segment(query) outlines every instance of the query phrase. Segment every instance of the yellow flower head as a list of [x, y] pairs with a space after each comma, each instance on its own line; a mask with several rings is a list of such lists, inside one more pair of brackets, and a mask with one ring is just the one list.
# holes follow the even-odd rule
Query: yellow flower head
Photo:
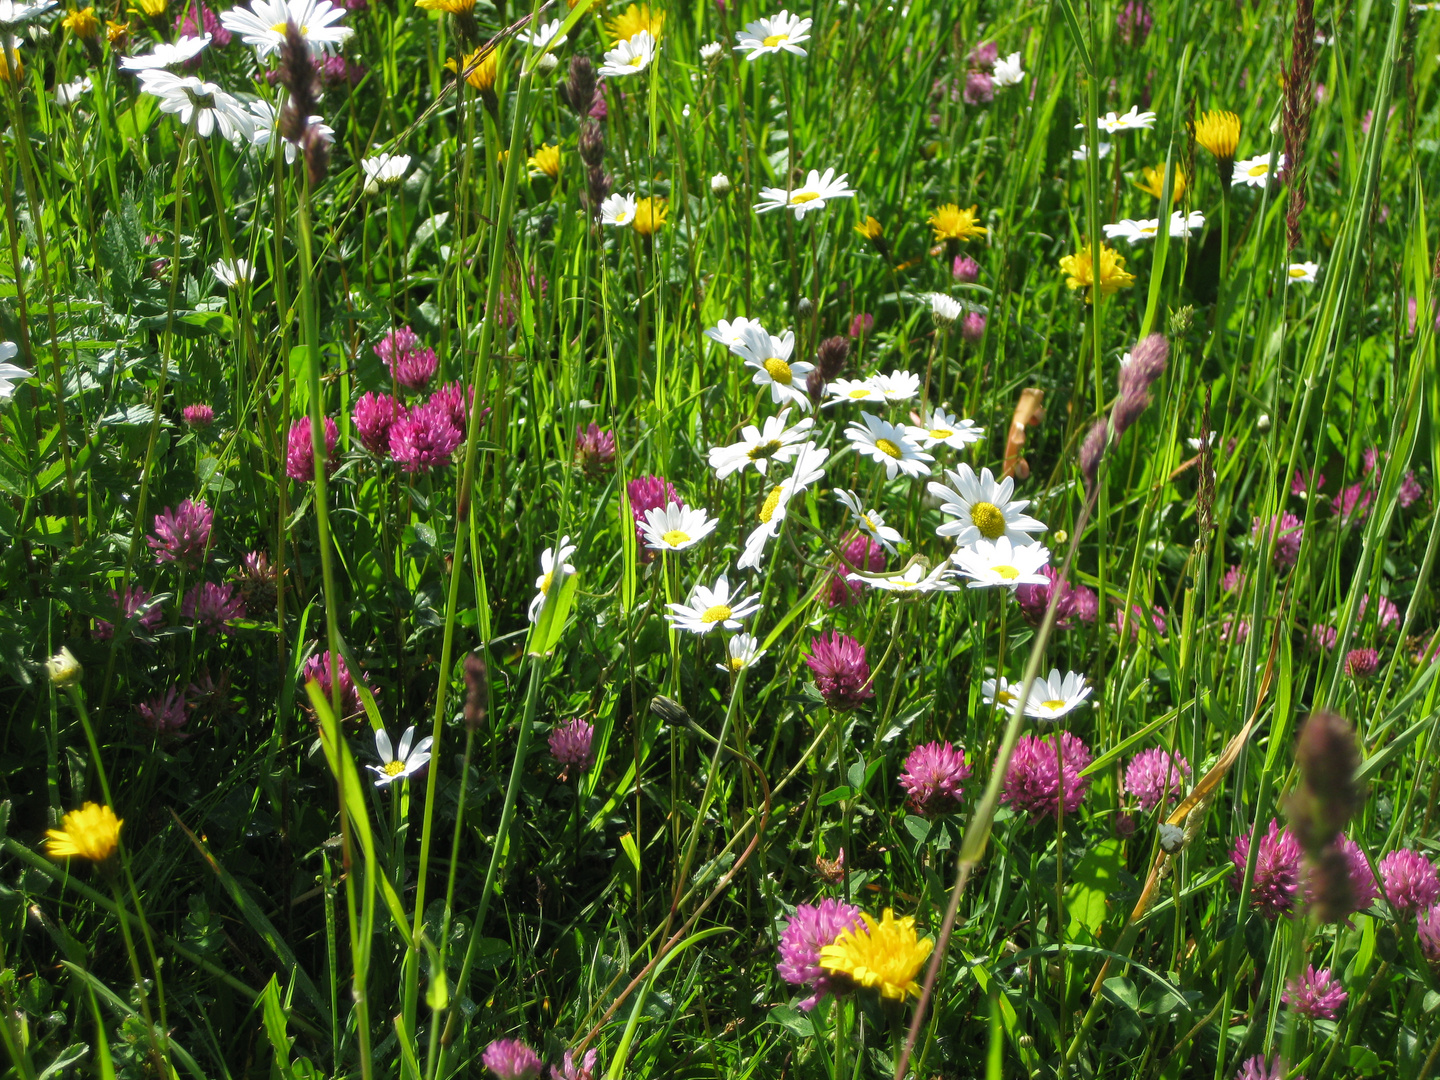
[[[1165, 172], [1164, 164], [1152, 168], [1148, 167], [1142, 169], [1143, 183], [1137, 182], [1136, 186], [1157, 199], [1162, 196]], [[1179, 202], [1186, 191], [1188, 181], [1183, 168], [1177, 164], [1174, 169], [1172, 202]]]
[[165, 14], [168, 6], [168, 0], [137, 0], [138, 7], [142, 14], [152, 19], [156, 19]]
[[100, 23], [93, 6], [81, 10], [71, 9], [62, 20], [62, 27], [70, 31], [78, 37], [85, 39], [92, 39], [98, 37], [100, 30]]
[[465, 77], [469, 86], [478, 91], [485, 93], [493, 91], [498, 72], [499, 54], [498, 48], [487, 51], [482, 47], [466, 55], [458, 65], [454, 59], [446, 61], [445, 67], [452, 72], [466, 71]]
[[123, 43], [130, 33], [130, 26], [128, 22], [116, 22], [112, 20], [106, 20], [106, 34], [108, 42], [113, 46]]
[[665, 20], [665, 13], [659, 10], [652, 12], [648, 4], [632, 4], [608, 24], [608, 28], [616, 41], [627, 40], [643, 30], [649, 32], [656, 42], [660, 40]]
[[[1133, 286], [1136, 277], [1124, 270], [1126, 259], [1107, 245], [1102, 244], [1100, 250], [1100, 266], [1099, 281], [1101, 294], [1108, 297], [1120, 288]], [[1091, 248], [1087, 243], [1076, 254], [1062, 257], [1059, 264], [1062, 271], [1067, 274], [1066, 284], [1071, 289], [1091, 287], [1090, 301], [1094, 302], [1093, 287], [1096, 278], [1093, 272]]]
[[883, 239], [883, 227], [879, 221], [872, 216], [867, 216], [865, 222], [855, 226], [855, 231], [872, 242]]
[[8, 83], [13, 81], [17, 82], [24, 77], [24, 66], [18, 50], [12, 41], [7, 42], [4, 36], [0, 34], [0, 81]]
[[535, 154], [527, 159], [527, 165], [533, 170], [532, 175], [543, 174], [554, 180], [558, 175], [560, 170], [560, 150], [558, 144], [542, 145]]
[[431, 11], [437, 11], [457, 15], [467, 15], [472, 14], [475, 6], [475, 0], [416, 0], [415, 6]]
[[1192, 125], [1195, 141], [1207, 151], [1223, 162], [1233, 161], [1238, 146], [1241, 124], [1239, 117], [1234, 112], [1210, 110]]
[[668, 205], [665, 199], [656, 197], [647, 197], [637, 200], [632, 227], [643, 236], [653, 236], [666, 222], [668, 215]]
[[951, 203], [940, 206], [928, 220], [934, 229], [934, 236], [937, 243], [953, 240], [966, 240], [986, 234], [987, 229], [977, 224], [977, 206], [973, 206], [968, 209], [961, 209], [957, 204]]
[[80, 809], [69, 812], [63, 817], [62, 828], [48, 830], [48, 854], [55, 859], [77, 856], [98, 863], [108, 860], [117, 848], [122, 819], [118, 819], [111, 808], [87, 801]]
[[909, 993], [919, 997], [921, 990], [915, 979], [935, 946], [931, 938], [918, 939], [913, 916], [896, 920], [893, 910], [886, 908], [879, 923], [868, 914], [863, 915], [866, 931], [847, 929], [831, 944], [820, 949], [820, 965], [827, 973], [845, 975], [859, 986], [878, 990], [883, 997], [903, 1001]]

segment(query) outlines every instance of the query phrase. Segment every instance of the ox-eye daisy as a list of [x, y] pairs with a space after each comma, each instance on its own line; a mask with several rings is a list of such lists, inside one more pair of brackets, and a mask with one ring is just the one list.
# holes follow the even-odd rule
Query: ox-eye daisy
[[[1103, 226], [1104, 233], [1108, 239], [1123, 238], [1133, 244], [1154, 239], [1159, 233], [1159, 219], [1122, 219], [1120, 222]], [[1170, 236], [1177, 238], [1188, 238], [1193, 230], [1203, 227], [1205, 220], [1204, 214], [1199, 210], [1191, 212], [1187, 215], [1179, 211], [1173, 212], [1170, 221]]]
[[874, 575], [863, 573], [851, 573], [846, 576], [853, 582], [861, 582], [878, 590], [896, 592], [928, 593], [938, 591], [957, 591], [959, 587], [952, 579], [953, 572], [947, 561], [943, 561], [933, 569], [928, 567], [923, 559], [915, 557], [899, 573]]
[[666, 507], [647, 510], [639, 527], [648, 548], [660, 551], [682, 551], [698, 543], [716, 529], [719, 520], [709, 518], [704, 509], [683, 506], [675, 502], [669, 502]]
[[835, 496], [845, 505], [856, 525], [889, 553], [894, 554], [896, 550], [896, 545], [906, 543], [898, 531], [886, 525], [883, 516], [874, 509], [867, 510], [855, 494], [849, 490], [836, 488], [834, 492]]
[[760, 429], [751, 424], [743, 428], [741, 441], [727, 446], [710, 448], [709, 463], [716, 472], [717, 479], [722, 479], [752, 464], [761, 475], [765, 474], [771, 460], [788, 461], [801, 451], [799, 445], [813, 428], [814, 419], [807, 417], [788, 429], [785, 425], [791, 410], [786, 408], [776, 415], [766, 419]]
[[434, 738], [428, 736], [412, 746], [416, 728], [412, 725], [406, 729], [401, 738], [398, 748], [393, 749], [388, 733], [382, 729], [377, 731], [375, 738], [377, 752], [383, 766], [367, 765], [378, 777], [374, 785], [381, 788], [395, 781], [405, 779], [413, 775], [431, 759], [430, 749]]
[[741, 630], [742, 622], [759, 610], [759, 597], [754, 594], [746, 597], [732, 596], [727, 575], [723, 573], [717, 578], [714, 589], [698, 584], [685, 604], [669, 603], [667, 619], [675, 629], [704, 635], [717, 627], [731, 630]]
[[[1242, 184], [1254, 187], [1263, 187], [1269, 180], [1271, 173], [1269, 154], [1234, 162], [1231, 185]], [[1286, 163], [1286, 155], [1279, 153], [1275, 169], [1276, 173], [1284, 170]]]
[[749, 54], [751, 59], [770, 54], [777, 54], [783, 50], [802, 57], [808, 55], [799, 45], [808, 40], [812, 20], [789, 14], [785, 9], [776, 16], [765, 17], [749, 23], [737, 35], [736, 51]]
[[740, 341], [730, 348], [756, 371], [752, 381], [755, 385], [769, 387], [774, 404], [793, 404], [807, 412], [812, 405], [805, 389], [807, 376], [813, 369], [813, 365], [804, 361], [791, 362], [790, 358], [794, 347], [794, 333], [787, 330], [782, 338], [772, 335], [757, 323], [752, 322], [742, 332]]
[[1017, 699], [1017, 692], [1003, 675], [996, 678], [983, 680], [981, 686], [982, 701], [986, 704], [996, 704], [1008, 709]]
[[941, 512], [957, 520], [945, 522], [937, 528], [937, 535], [954, 537], [958, 547], [970, 546], [981, 540], [994, 541], [1004, 537], [1021, 544], [1029, 541], [1028, 533], [1046, 530], [1043, 523], [1023, 513], [1030, 500], [1011, 500], [1015, 480], [1010, 476], [997, 483], [989, 469], [983, 469], [978, 477], [968, 464], [962, 462], [957, 470], [946, 470], [948, 485], [931, 481], [928, 491], [942, 500]]
[[607, 77], [621, 77], [639, 73], [649, 66], [655, 57], [656, 42], [648, 30], [641, 30], [628, 39], [617, 42], [616, 46], [604, 54], [604, 61], [599, 70], [599, 75]]
[[877, 373], [869, 380], [882, 395], [886, 401], [891, 403], [907, 401], [915, 397], [919, 391], [920, 376], [907, 371], [893, 370], [887, 375]]
[[772, 487], [761, 507], [758, 516], [760, 524], [748, 535], [742, 556], [736, 564], [742, 569], [752, 569], [758, 567], [766, 545], [770, 539], [777, 535], [788, 512], [788, 502], [811, 484], [823, 478], [825, 462], [829, 455], [829, 450], [806, 442], [799, 449], [792, 475], [782, 482]]
[[950, 415], [942, 408], [936, 408], [923, 425], [906, 425], [907, 435], [923, 449], [929, 450], [938, 445], [946, 445], [959, 450], [984, 438], [985, 430], [969, 419], [961, 419]]
[[766, 654], [766, 650], [759, 648], [757, 637], [746, 632], [732, 636], [727, 643], [727, 655], [726, 662], [716, 665], [720, 670], [735, 674], [755, 664]]
[[557, 577], [562, 581], [567, 577], [576, 573], [576, 568], [567, 561], [577, 550], [568, 536], [562, 536], [558, 548], [546, 548], [541, 555], [541, 574], [536, 580], [535, 585], [537, 592], [529, 607], [528, 620], [532, 623], [537, 622]]
[[824, 209], [828, 200], [853, 197], [856, 192], [845, 185], [847, 174], [835, 175], [835, 170], [831, 167], [822, 174], [812, 168], [803, 184], [793, 189], [765, 188], [760, 191], [760, 201], [754, 207], [758, 214], [778, 209], [791, 209], [798, 220], [808, 213]]
[[173, 44], [161, 42], [154, 45], [151, 52], [143, 54], [127, 56], [120, 60], [120, 66], [123, 70], [134, 71], [162, 68], [192, 60], [210, 43], [212, 36], [208, 33], [198, 37], [181, 37]]
[[1023, 584], [1046, 585], [1050, 580], [1039, 571], [1049, 562], [1049, 550], [1039, 543], [1014, 545], [1007, 536], [1002, 536], [996, 541], [980, 540], [973, 546], [958, 549], [951, 557], [960, 573], [972, 579], [969, 584], [970, 589], [1000, 586], [1013, 588]]
[[[1138, 106], [1134, 106], [1128, 112], [1121, 114], [1111, 111], [1097, 120], [1097, 126], [1102, 132], [1113, 133], [1129, 130], [1147, 130], [1153, 128], [1156, 118], [1156, 112], [1141, 112]], [[1083, 130], [1086, 126], [1085, 122], [1075, 124], [1076, 129]]]
[[327, 53], [341, 45], [353, 35], [353, 28], [334, 25], [347, 14], [345, 8], [335, 6], [327, 0], [254, 0], [249, 8], [237, 7], [220, 14], [220, 24], [256, 49], [257, 57], [262, 61], [272, 53], [278, 53], [286, 36], [287, 24], [293, 21], [311, 49]]
[[635, 195], [615, 193], [608, 196], [603, 200], [600, 207], [602, 224], [612, 226], [628, 226], [634, 221], [637, 205], [637, 201]]
[[888, 479], [893, 479], [899, 471], [915, 478], [930, 473], [927, 463], [934, 460], [931, 455], [920, 450], [910, 439], [902, 428], [872, 414], [861, 412], [861, 422], [851, 422], [845, 433], [857, 452], [885, 466]]
[[1034, 682], [1025, 705], [1025, 714], [1033, 718], [1044, 720], [1055, 720], [1083, 704], [1092, 691], [1082, 674], [1069, 671], [1062, 677], [1058, 669], [1052, 669], [1048, 677]]
[[1319, 264], [1314, 262], [1290, 263], [1287, 270], [1287, 280], [1292, 282], [1315, 283], [1317, 279]]
[[887, 399], [881, 385], [874, 377], [861, 380], [838, 379], [827, 384], [827, 392], [833, 400], [826, 402], [826, 406], [847, 402], [882, 402]]
[[741, 316], [732, 321], [720, 319], [714, 327], [707, 328], [704, 332], [705, 336], [715, 342], [732, 349], [742, 340], [746, 328], [750, 326], [761, 326], [758, 321]]

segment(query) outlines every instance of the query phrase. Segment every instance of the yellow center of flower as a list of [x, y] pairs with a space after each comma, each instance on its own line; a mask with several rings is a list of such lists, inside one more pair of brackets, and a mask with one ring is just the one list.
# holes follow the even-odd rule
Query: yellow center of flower
[[637, 54], [628, 61], [629, 66], [638, 68], [643, 64], [645, 59], [643, 54]]
[[1258, 163], [1250, 166], [1246, 174], [1253, 177], [1265, 176], [1268, 171], [1268, 163]]
[[953, 430], [945, 428], [931, 428], [928, 433], [931, 437], [938, 440], [942, 440], [948, 438], [954, 434]]
[[885, 438], [881, 438], [876, 440], [875, 444], [877, 448], [890, 457], [896, 459], [902, 458], [902, 452], [899, 446], [891, 440]]
[[1005, 534], [1006, 524], [1003, 512], [994, 504], [987, 502], [979, 502], [972, 504], [970, 511], [972, 523], [981, 533], [985, 538], [993, 541]]
[[848, 392], [848, 397], [858, 400], [867, 398], [870, 394], [869, 388], [859, 387]]
[[765, 360], [763, 366], [773, 381], [787, 386], [791, 384], [793, 380], [792, 372], [790, 366], [785, 360], [776, 357], [772, 357]]
[[[276, 23], [270, 28], [272, 32], [283, 35], [287, 32], [287, 23]], [[308, 26], [301, 24], [299, 29], [302, 36], [308, 35]]]
[[817, 200], [820, 196], [818, 192], [803, 191], [794, 193], [790, 197], [789, 201], [791, 205], [802, 204]]
[[770, 35], [763, 39], [763, 45], [767, 47], [775, 47], [789, 40], [789, 35], [784, 33]]
[[402, 761], [396, 760], [387, 763], [384, 767], [384, 771], [387, 776], [394, 777], [399, 775], [404, 771], [405, 765]]
[[732, 672], [737, 673], [745, 668], [746, 662], [744, 657], [730, 657], [727, 662], [727, 665]]
[[878, 529], [875, 523], [868, 514], [862, 514], [860, 517], [860, 521], [864, 524], [866, 528], [873, 532], [877, 532]]
[[1017, 579], [1021, 572], [1016, 567], [1008, 565], [998, 565], [992, 568], [993, 572], [1003, 579], [1008, 581]]
[[1140, 233], [1146, 235], [1154, 235], [1158, 233], [1158, 225], [1152, 226], [1141, 226], [1139, 230]]
[[708, 624], [726, 621], [731, 618], [732, 610], [728, 605], [718, 604], [707, 609], [701, 616], [701, 622]]
[[763, 443], [758, 444], [748, 452], [748, 458], [752, 460], [769, 459], [782, 448], [782, 443], [778, 440], [770, 440]]
[[783, 489], [777, 485], [771, 490], [759, 512], [759, 520], [768, 525], [780, 503]]
[[1041, 703], [1043, 708], [1052, 709], [1058, 709], [1063, 708], [1067, 703], [1063, 700], [1057, 699], [1050, 699]]
[[1302, 278], [1306, 276], [1306, 269], [1302, 266], [1296, 265], [1289, 268], [1288, 273], [1291, 278]]
[[661, 538], [664, 543], [670, 546], [675, 547], [687, 542], [691, 539], [688, 533], [677, 529], [665, 532]]
[[553, 571], [545, 574], [540, 586], [540, 592], [544, 595], [548, 595], [548, 591], [552, 583], [553, 575]]
[[1015, 700], [1015, 695], [1006, 690], [999, 690], [995, 696], [995, 701], [1000, 704], [1008, 705]]

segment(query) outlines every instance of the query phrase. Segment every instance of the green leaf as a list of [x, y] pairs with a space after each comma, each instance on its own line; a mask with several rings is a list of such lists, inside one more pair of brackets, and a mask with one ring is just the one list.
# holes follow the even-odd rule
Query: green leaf
[[1073, 872], [1071, 885], [1066, 894], [1066, 906], [1069, 917], [1068, 938], [1081, 940], [1095, 939], [1109, 912], [1108, 894], [1116, 889], [1121, 868], [1121, 840], [1111, 837], [1099, 841], [1091, 846]]

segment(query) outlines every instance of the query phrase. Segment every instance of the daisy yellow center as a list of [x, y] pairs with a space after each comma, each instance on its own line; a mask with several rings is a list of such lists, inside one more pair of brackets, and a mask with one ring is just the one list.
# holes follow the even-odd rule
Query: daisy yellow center
[[1268, 164], [1260, 163], [1262, 164], [1255, 164], [1249, 167], [1247, 174], [1252, 177], [1257, 177], [1265, 175], [1268, 171]]
[[876, 447], [891, 458], [898, 459], [902, 458], [902, 452], [899, 446], [894, 442], [885, 438], [878, 438], [875, 443]]
[[932, 438], [942, 440], [948, 438], [954, 434], [953, 429], [943, 428], [933, 428], [929, 430], [929, 434]]
[[1141, 226], [1139, 232], [1145, 235], [1155, 235], [1158, 231], [1158, 226]]
[[994, 541], [1005, 534], [1006, 524], [1003, 512], [994, 503], [984, 502], [973, 503], [970, 510], [972, 523], [986, 539]]
[[790, 365], [784, 360], [777, 357], [772, 357], [765, 360], [763, 366], [773, 381], [787, 386], [792, 383], [793, 379]]
[[803, 191], [794, 193], [790, 197], [790, 202], [792, 205], [809, 203], [820, 198], [819, 192]]
[[745, 668], [746, 662], [744, 657], [732, 657], [728, 660], [727, 665], [731, 671], [737, 673]]
[[789, 35], [784, 33], [770, 35], [763, 39], [763, 45], [767, 47], [775, 47], [789, 40]]
[[1048, 709], [1059, 709], [1064, 707], [1066, 703], [1064, 700], [1056, 699], [1050, 699], [1042, 702], [1042, 706]]
[[776, 486], [771, 490], [759, 512], [759, 520], [767, 525], [771, 520], [781, 501], [782, 490], [780, 486]]
[[1014, 580], [1020, 576], [1020, 571], [1016, 567], [1008, 565], [998, 565], [992, 568], [994, 573], [1006, 581]]
[[540, 588], [540, 593], [547, 595], [553, 579], [553, 572], [549, 572], [544, 575]]
[[1302, 266], [1293, 266], [1289, 268], [1289, 276], [1293, 278], [1301, 278], [1306, 276], [1306, 269]]
[[640, 67], [644, 61], [644, 54], [637, 54], [628, 61], [629, 66], [634, 67]]
[[[276, 23], [270, 28], [272, 32], [283, 35], [287, 32], [287, 23]], [[308, 35], [308, 25], [300, 25], [299, 30], [302, 35]]]
[[748, 452], [748, 457], [751, 461], [772, 458], [782, 447], [782, 442], [773, 439], [763, 443], [759, 443]]
[[665, 532], [661, 538], [663, 542], [672, 547], [688, 542], [691, 538], [687, 532], [677, 529]]
[[863, 399], [868, 397], [870, 393], [869, 388], [859, 387], [849, 391], [848, 396], [853, 399]]
[[707, 609], [700, 617], [702, 623], [710, 624], [727, 621], [732, 617], [732, 610], [728, 605], [718, 604]]
[[999, 690], [995, 696], [995, 701], [1000, 704], [1008, 705], [1015, 700], [1015, 696], [1007, 690]]
[[878, 528], [873, 519], [868, 514], [862, 514], [860, 517], [860, 521], [864, 524], [866, 528], [873, 532], [877, 532]]
[[387, 776], [393, 777], [397, 776], [403, 772], [405, 768], [404, 762], [396, 760], [387, 763], [384, 767], [384, 771]]

